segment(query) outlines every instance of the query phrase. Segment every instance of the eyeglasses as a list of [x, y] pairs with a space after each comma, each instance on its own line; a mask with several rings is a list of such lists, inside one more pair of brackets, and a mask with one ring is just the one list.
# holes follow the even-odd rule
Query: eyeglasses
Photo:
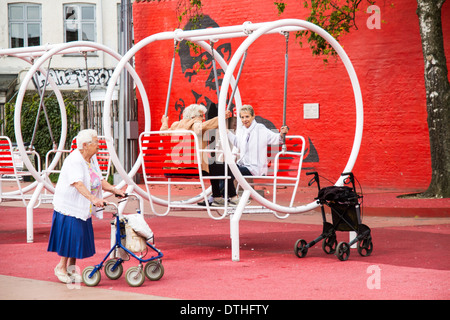
[[88, 143], [92, 144], [97, 144], [98, 146], [99, 142], [98, 139], [96, 140], [94, 140]]

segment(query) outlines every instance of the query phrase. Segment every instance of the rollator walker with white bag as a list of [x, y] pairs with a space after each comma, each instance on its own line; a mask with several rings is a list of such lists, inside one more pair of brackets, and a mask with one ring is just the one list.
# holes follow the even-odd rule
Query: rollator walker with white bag
[[[129, 260], [131, 256], [139, 262], [139, 265], [131, 267], [127, 270], [125, 276], [127, 283], [131, 286], [136, 287], [141, 286], [144, 282], [146, 277], [152, 281], [160, 280], [164, 273], [164, 269], [161, 259], [163, 256], [162, 252], [154, 246], [154, 240], [153, 233], [148, 225], [145, 221], [140, 209], [140, 200], [136, 195], [130, 194], [127, 197], [121, 200], [116, 204], [112, 202], [105, 203], [105, 207], [100, 210], [111, 211], [114, 218], [111, 222], [112, 227], [111, 238], [111, 248], [104, 258], [98, 265], [86, 267], [83, 271], [82, 276], [83, 282], [88, 286], [97, 286], [101, 279], [100, 270], [105, 267], [104, 271], [107, 277], [112, 280], [119, 279], [123, 273], [123, 262]], [[127, 204], [137, 204], [136, 214], [121, 215], [119, 207], [123, 201]], [[144, 258], [149, 253], [149, 248], [156, 254], [147, 259]]]

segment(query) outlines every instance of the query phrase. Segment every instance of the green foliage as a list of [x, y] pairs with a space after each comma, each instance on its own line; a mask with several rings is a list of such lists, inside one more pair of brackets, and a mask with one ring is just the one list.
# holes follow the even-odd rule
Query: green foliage
[[[21, 130], [24, 143], [31, 142], [40, 101], [39, 94], [25, 96], [22, 104], [21, 113]], [[44, 163], [46, 153], [53, 148], [49, 130], [43, 109], [41, 108], [39, 119], [33, 144], [35, 149], [41, 157], [41, 163]], [[58, 145], [61, 134], [61, 120], [60, 109], [56, 97], [45, 97], [44, 102], [55, 143]], [[80, 112], [71, 99], [67, 98], [64, 100], [66, 108], [68, 128], [67, 131], [66, 144], [65, 148], [70, 148], [71, 139], [77, 134], [80, 129], [80, 124], [74, 121], [74, 116]], [[6, 131], [6, 135], [10, 138], [12, 142], [16, 142], [14, 124], [15, 103], [7, 103], [5, 106], [5, 113]]]
[[[346, 34], [352, 29], [357, 29], [355, 18], [358, 8], [363, 0], [303, 0], [303, 6], [310, 11], [305, 20], [319, 26], [326, 31], [338, 41], [342, 35]], [[336, 52], [328, 42], [316, 33], [307, 30], [297, 32], [296, 37], [302, 47], [302, 40], [306, 38], [313, 55], [322, 56], [325, 63], [327, 63], [329, 56], [337, 56]], [[202, 15], [202, 9], [203, 5], [201, 0], [178, 0], [177, 5], [177, 18], [180, 26], [183, 20], [186, 19], [194, 25], [194, 29], [201, 28], [200, 22]], [[284, 0], [273, 2], [278, 11], [279, 16], [286, 10], [286, 4]], [[199, 49], [194, 44], [188, 43], [195, 51]], [[376, 1], [370, 0], [366, 0], [370, 5]]]
[[278, 11], [278, 15], [280, 15], [284, 12], [286, 5], [284, 2], [274, 2], [274, 3], [276, 6]]
[[[352, 29], [358, 29], [355, 20], [355, 16], [358, 11], [358, 7], [363, 0], [304, 0], [303, 4], [305, 8], [309, 9], [309, 15], [305, 20], [319, 26], [326, 31], [338, 41], [342, 35], [346, 34]], [[306, 38], [313, 55], [323, 56], [324, 62], [328, 62], [328, 57], [338, 55], [332, 47], [327, 41], [314, 32], [308, 31], [300, 31], [295, 35], [302, 47], [302, 40]], [[286, 7], [284, 1], [279, 2], [275, 2], [279, 15], [283, 13]], [[365, 0], [372, 5], [375, 1], [367, 0]]]
[[203, 16], [202, 9], [203, 5], [201, 0], [177, 0], [177, 19], [179, 24], [178, 27], [179, 29], [182, 24], [183, 20], [187, 19], [195, 27], [192, 29], [197, 29], [201, 28], [200, 22]]
[[[183, 20], [187, 20], [184, 24], [188, 24], [189, 22], [192, 27], [191, 30], [200, 29], [202, 28], [201, 22], [203, 18], [203, 14], [202, 9], [203, 7], [202, 0], [178, 0], [176, 9], [178, 24], [179, 29], [183, 23]], [[187, 45], [191, 48], [197, 56], [202, 50], [200, 46], [190, 41], [186, 41]], [[197, 71], [201, 69], [205, 69], [205, 62], [206, 56], [204, 59], [198, 62], [198, 67]]]

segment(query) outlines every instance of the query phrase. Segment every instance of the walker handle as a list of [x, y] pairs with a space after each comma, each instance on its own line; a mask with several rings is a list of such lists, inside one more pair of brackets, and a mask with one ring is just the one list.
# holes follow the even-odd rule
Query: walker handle
[[351, 183], [355, 192], [356, 192], [356, 188], [355, 184], [354, 175], [352, 172], [344, 172], [346, 173], [342, 173], [341, 176], [349, 176], [345, 179], [344, 180], [344, 184], [348, 184]]
[[125, 193], [125, 196], [123, 197], [121, 195], [115, 194], [116, 199], [117, 198], [124, 198], [128, 197], [128, 193]]
[[315, 171], [313, 172], [308, 172], [306, 173], [307, 177], [309, 175], [314, 175], [314, 177], [308, 182], [308, 186], [310, 186], [316, 182], [318, 186], [319, 191], [320, 190], [320, 186], [319, 177], [318, 173]]
[[104, 206], [100, 208], [98, 208], [97, 207], [96, 212], [99, 212], [105, 210], [106, 207], [110, 205], [115, 207], [116, 209], [117, 207], [117, 205], [116, 204], [112, 202], [109, 203], [105, 201], [103, 203]]

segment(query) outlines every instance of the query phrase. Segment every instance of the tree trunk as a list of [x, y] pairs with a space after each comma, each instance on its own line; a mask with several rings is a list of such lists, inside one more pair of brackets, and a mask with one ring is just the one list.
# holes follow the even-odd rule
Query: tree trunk
[[427, 197], [450, 197], [450, 85], [448, 79], [448, 73], [444, 49], [441, 16], [441, 9], [445, 0], [417, 0], [418, 4], [417, 13], [419, 20], [420, 30], [424, 60], [424, 72], [429, 133], [432, 171], [431, 181], [428, 190], [421, 195]]

